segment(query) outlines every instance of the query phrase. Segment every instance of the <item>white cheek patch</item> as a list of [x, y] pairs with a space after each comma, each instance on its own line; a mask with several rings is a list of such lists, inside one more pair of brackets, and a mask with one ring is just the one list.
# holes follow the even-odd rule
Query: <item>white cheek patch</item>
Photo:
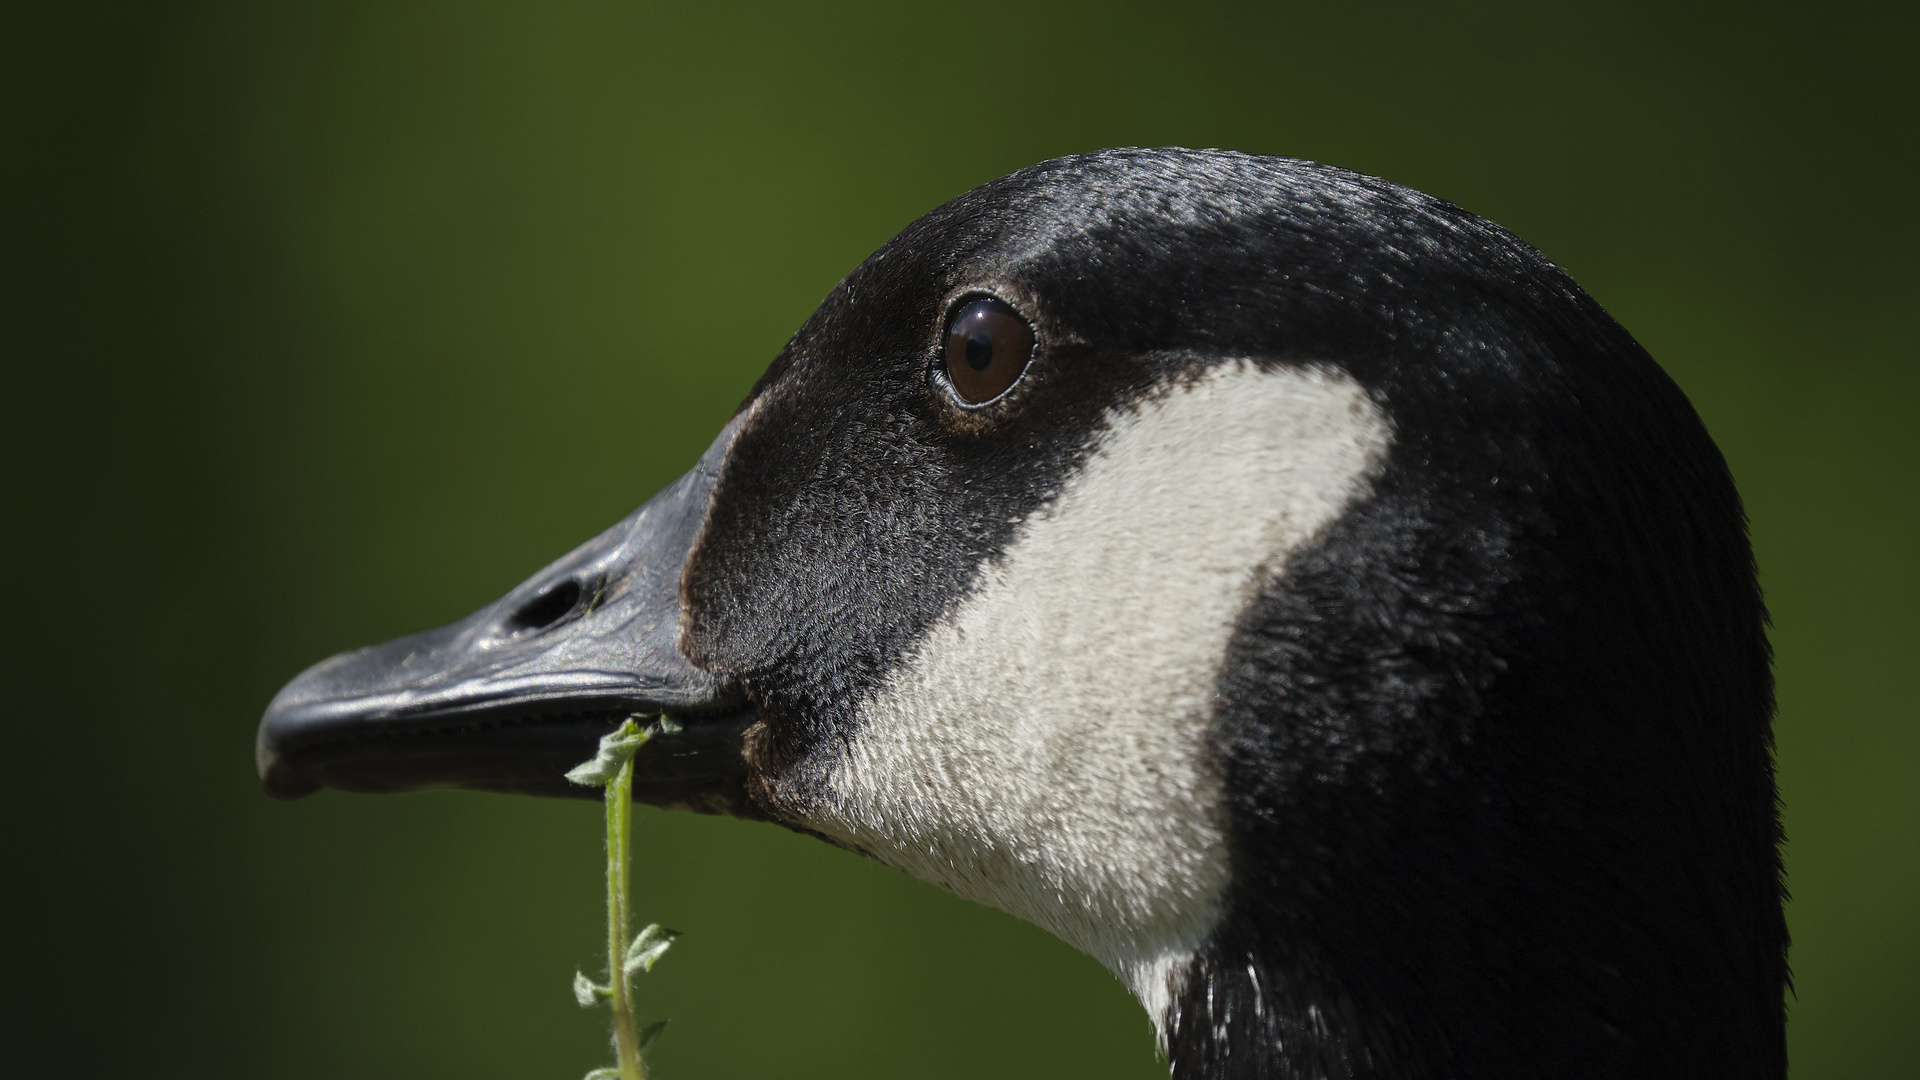
[[1131, 987], [1158, 1026], [1168, 1010], [1170, 974], [1204, 942], [1217, 919], [1229, 873], [1221, 779], [1208, 747], [1215, 689], [1228, 639], [1259, 582], [1281, 573], [1288, 557], [1365, 491], [1391, 440], [1390, 424], [1362, 388], [1340, 373], [1317, 369], [1261, 370], [1251, 363], [1229, 363], [1109, 418], [1097, 448], [1054, 501], [1026, 520], [1001, 561], [983, 566], [975, 587], [882, 691], [861, 706], [859, 724], [803, 822], [928, 882], [1038, 924], [1103, 962]]

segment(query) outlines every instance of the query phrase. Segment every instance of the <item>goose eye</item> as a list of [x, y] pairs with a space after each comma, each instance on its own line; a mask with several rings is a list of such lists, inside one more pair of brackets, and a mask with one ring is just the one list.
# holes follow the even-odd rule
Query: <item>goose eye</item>
[[1028, 365], [1034, 346], [1034, 332], [1010, 305], [996, 299], [977, 299], [964, 305], [950, 322], [945, 351], [945, 366], [956, 393], [969, 404], [980, 404], [999, 396], [1015, 383]]

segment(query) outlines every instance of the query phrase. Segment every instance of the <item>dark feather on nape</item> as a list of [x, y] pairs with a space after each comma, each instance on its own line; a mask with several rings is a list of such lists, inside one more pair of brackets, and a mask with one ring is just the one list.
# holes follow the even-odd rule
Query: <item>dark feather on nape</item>
[[[1549, 263], [1492, 227], [1436, 202], [1422, 210], [1442, 224], [1391, 272], [1353, 269], [1354, 305], [1409, 312], [1390, 339], [1350, 339], [1347, 364], [1386, 401], [1397, 426], [1394, 454], [1373, 493], [1262, 589], [1242, 620], [1219, 685], [1219, 751], [1230, 797], [1233, 885], [1228, 916], [1179, 981], [1167, 1036], [1175, 1077], [1783, 1077], [1785, 950], [1770, 751], [1771, 683], [1762, 609], [1740, 506], [1724, 462], [1684, 397], [1634, 341]], [[1499, 248], [1457, 246], [1475, 236]]]

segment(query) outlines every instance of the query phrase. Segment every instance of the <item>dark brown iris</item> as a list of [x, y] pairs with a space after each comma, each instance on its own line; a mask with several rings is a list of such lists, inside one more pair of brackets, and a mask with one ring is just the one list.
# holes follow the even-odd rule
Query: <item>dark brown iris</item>
[[997, 398], [1016, 382], [1027, 366], [1034, 348], [1034, 334], [1026, 322], [1006, 302], [984, 298], [966, 303], [951, 321], [945, 348], [945, 365], [952, 384], [959, 397], [973, 405]]

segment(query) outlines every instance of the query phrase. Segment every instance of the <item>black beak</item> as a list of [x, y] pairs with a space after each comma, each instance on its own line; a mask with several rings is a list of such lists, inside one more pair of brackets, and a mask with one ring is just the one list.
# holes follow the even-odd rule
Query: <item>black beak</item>
[[682, 567], [704, 521], [716, 477], [738, 422], [728, 425], [693, 469], [624, 520], [463, 621], [326, 660], [297, 676], [271, 701], [258, 730], [255, 757], [268, 794], [293, 799], [325, 786], [360, 792], [389, 792], [438, 787], [599, 798], [599, 789], [572, 785], [562, 774], [595, 754], [597, 740], [633, 713], [671, 712], [684, 730], [652, 741], [636, 759], [634, 793], [638, 801], [753, 817], [742, 795], [741, 735], [754, 718], [738, 685], [693, 667], [677, 650]]

